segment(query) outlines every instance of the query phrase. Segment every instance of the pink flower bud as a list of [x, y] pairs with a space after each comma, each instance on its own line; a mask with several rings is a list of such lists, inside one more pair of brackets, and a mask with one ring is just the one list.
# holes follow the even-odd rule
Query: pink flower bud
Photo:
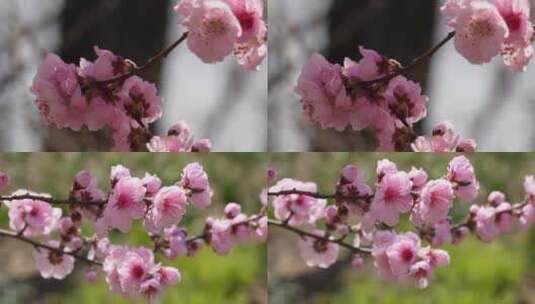
[[228, 203], [225, 207], [224, 211], [227, 218], [229, 219], [233, 219], [241, 213], [241, 207], [239, 204], [235, 203]]

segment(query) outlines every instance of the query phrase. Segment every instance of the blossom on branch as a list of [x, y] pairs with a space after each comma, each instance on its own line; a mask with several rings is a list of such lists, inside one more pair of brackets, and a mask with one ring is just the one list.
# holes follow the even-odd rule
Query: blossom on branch
[[[458, 245], [471, 233], [483, 242], [490, 242], [519, 226], [526, 229], [535, 224], [535, 180], [532, 175], [526, 177], [524, 183], [525, 197], [522, 202], [514, 204], [507, 202], [505, 194], [493, 190], [483, 204], [471, 204], [469, 213], [462, 221], [455, 223], [451, 214], [458, 198], [471, 203], [478, 197], [480, 185], [470, 160], [464, 156], [457, 156], [450, 161], [445, 174], [435, 179], [428, 180], [428, 175], [425, 169], [412, 167], [409, 173], [399, 169], [394, 162], [384, 159], [377, 162], [375, 187], [362, 178], [362, 174], [358, 167], [349, 164], [342, 169], [333, 194], [322, 194], [317, 191], [318, 187], [315, 183], [283, 178], [270, 188], [268, 194], [275, 218], [268, 220], [270, 225], [298, 235], [300, 239], [297, 246], [306, 265], [310, 267], [328, 268], [338, 260], [340, 248], [348, 250], [352, 257], [352, 266], [359, 269], [365, 256], [371, 256], [380, 277], [385, 280], [396, 282], [411, 282], [419, 288], [426, 288], [435, 271], [450, 264], [449, 252], [439, 248], [448, 244]], [[401, 220], [404, 216], [409, 218], [409, 227]], [[407, 232], [398, 232], [401, 228]]]

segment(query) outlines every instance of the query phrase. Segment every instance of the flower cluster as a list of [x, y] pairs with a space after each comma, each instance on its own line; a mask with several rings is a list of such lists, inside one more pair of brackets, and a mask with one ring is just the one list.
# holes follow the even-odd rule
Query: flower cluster
[[449, 265], [450, 261], [449, 255], [446, 251], [439, 249], [433, 249], [429, 247], [422, 247], [420, 237], [416, 234], [411, 232], [400, 234], [396, 234], [389, 231], [380, 231], [375, 235], [376, 241], [374, 242], [372, 254], [375, 260], [375, 264], [381, 277], [386, 280], [402, 280], [411, 279], [415, 281], [420, 288], [426, 288], [428, 285], [428, 279], [434, 270], [438, 267], [443, 267]]
[[[62, 210], [59, 208], [54, 208], [49, 204], [43, 201], [28, 199], [23, 199], [5, 203], [9, 208], [9, 224], [11, 229], [17, 231], [25, 236], [29, 236], [48, 235], [56, 228], [62, 215]], [[14, 193], [14, 195], [22, 194], [23, 192], [19, 191]]]
[[[226, 205], [224, 218], [206, 217], [204, 230], [198, 235], [188, 236], [188, 231], [180, 223], [190, 207], [204, 209], [210, 206], [214, 193], [207, 174], [199, 163], [192, 163], [183, 168], [180, 180], [172, 185], [164, 186], [158, 176], [147, 173], [141, 178], [133, 175], [128, 168], [120, 165], [112, 167], [110, 175], [110, 191], [106, 192], [100, 189], [97, 181], [89, 171], [82, 171], [75, 175], [68, 199], [63, 201], [57, 200], [46, 194], [34, 193], [23, 189], [0, 198], [8, 208], [10, 230], [0, 230], [0, 236], [12, 237], [34, 245], [34, 256], [37, 267], [44, 278], [64, 279], [71, 273], [77, 260], [88, 265], [86, 277], [91, 282], [97, 278], [97, 268], [101, 267], [111, 291], [132, 299], [144, 297], [152, 301], [156, 299], [166, 287], [178, 283], [182, 278], [177, 268], [165, 266], [156, 260], [155, 254], [160, 253], [168, 259], [175, 259], [182, 256], [194, 256], [199, 249], [206, 245], [211, 247], [215, 253], [226, 256], [237, 243], [250, 242], [265, 242], [267, 237], [267, 219], [264, 206], [258, 214], [249, 215], [243, 212], [240, 205], [232, 202]], [[107, 233], [113, 230], [128, 234], [136, 220], [141, 222], [152, 243], [152, 249], [145, 247], [132, 247], [111, 243]], [[81, 228], [84, 221], [93, 226], [94, 234], [84, 235]], [[55, 205], [67, 205], [70, 212], [66, 214]], [[2, 180], [9, 181], [9, 177], [2, 173]], [[38, 242], [41, 237], [45, 242]]]
[[203, 139], [194, 142], [194, 140], [191, 129], [185, 122], [181, 121], [170, 128], [166, 136], [154, 136], [147, 145], [148, 150], [151, 152], [210, 152], [212, 148], [211, 140]]
[[[82, 58], [79, 67], [64, 62], [56, 55], [49, 53], [39, 67], [32, 86], [31, 90], [36, 97], [36, 102], [41, 114], [45, 120], [59, 128], [68, 128], [77, 131], [84, 126], [93, 132], [108, 127], [112, 132], [115, 150], [127, 151], [145, 150], [147, 142], [151, 141], [150, 147], [154, 146], [153, 142], [162, 141], [159, 137], [152, 138], [148, 126], [162, 116], [162, 105], [156, 87], [137, 76], [133, 75], [124, 79], [121, 76], [132, 72], [137, 67], [134, 63], [103, 49], [95, 48], [97, 58], [94, 63]], [[192, 142], [176, 143], [181, 140], [171, 138], [158, 146], [172, 152], [179, 146], [181, 150], [175, 151], [192, 150]], [[184, 123], [180, 123], [175, 127], [171, 128], [170, 133], [174, 134], [184, 129], [189, 129]], [[204, 140], [199, 143], [193, 144], [201, 146], [203, 151], [209, 149], [210, 143]], [[181, 135], [181, 139], [191, 140], [190, 135]]]
[[[472, 204], [468, 215], [462, 222], [454, 224], [451, 214], [457, 199], [466, 203], [473, 203], [479, 195], [480, 187], [473, 166], [465, 156], [457, 156], [451, 160], [444, 175], [432, 180], [424, 169], [412, 167], [409, 171], [400, 170], [395, 163], [385, 159], [378, 162], [374, 188], [366, 183], [358, 167], [349, 165], [342, 169], [334, 194], [319, 194], [315, 183], [284, 178], [276, 182], [269, 190], [274, 219], [268, 219], [270, 224], [298, 234], [301, 238], [298, 244], [301, 254], [307, 265], [313, 267], [328, 268], [338, 259], [340, 248], [347, 248], [353, 255], [353, 266], [357, 267], [363, 264], [363, 255], [371, 255], [381, 278], [391, 281], [411, 281], [421, 288], [427, 287], [430, 278], [437, 268], [449, 265], [450, 261], [448, 252], [439, 248], [445, 244], [458, 244], [470, 231], [483, 241], [488, 242], [503, 234], [511, 231], [517, 226], [525, 228], [535, 224], [535, 177], [527, 176], [524, 183], [526, 197], [521, 203], [513, 204], [507, 202], [504, 194], [496, 191], [490, 193], [487, 203], [480, 205]], [[412, 226], [412, 231], [399, 232], [395, 229], [405, 215]]]
[[136, 298], [142, 295], [151, 300], [156, 299], [164, 287], [178, 283], [182, 277], [176, 268], [162, 266], [154, 262], [154, 255], [152, 251], [145, 247], [133, 248], [122, 246], [109, 246], [106, 257], [103, 263], [103, 270], [106, 274], [106, 281], [109, 285], [111, 290], [126, 297], [132, 298]]
[[234, 54], [239, 64], [250, 70], [256, 70], [267, 55], [267, 27], [263, 19], [263, 12], [264, 8], [262, 0], [181, 0], [175, 10], [181, 18], [181, 22], [188, 30], [188, 47], [194, 53], [205, 63], [213, 63], [221, 61], [229, 55]]
[[441, 122], [434, 128], [432, 137], [417, 136], [412, 126], [426, 117], [428, 100], [418, 83], [408, 80], [404, 75], [418, 65], [431, 58], [440, 48], [453, 38], [457, 50], [474, 65], [488, 62], [497, 55], [501, 55], [506, 65], [516, 71], [524, 71], [533, 56], [534, 27], [530, 21], [530, 5], [528, 0], [447, 0], [441, 9], [448, 20], [448, 25], [454, 29], [438, 44], [405, 66], [374, 51], [360, 46], [361, 60], [357, 62], [346, 58], [343, 65], [330, 63], [321, 54], [314, 54], [304, 66], [299, 77], [296, 89], [306, 117], [310, 122], [320, 125], [324, 130], [329, 128], [342, 131], [350, 126], [353, 130], [358, 131], [371, 127], [375, 132], [378, 151], [450, 152], [470, 152], [475, 150], [477, 144], [471, 139], [459, 140], [451, 122]]
[[[304, 67], [298, 81], [296, 91], [299, 96], [307, 119], [313, 123], [318, 123], [323, 129], [332, 128], [341, 132], [349, 126], [354, 130], [359, 131], [369, 127], [375, 129], [378, 146], [376, 150], [387, 151], [406, 151], [412, 148], [416, 151], [450, 151], [466, 144], [460, 143], [449, 122], [442, 123], [436, 128], [445, 128], [444, 133], [449, 132], [454, 134], [437, 135], [432, 139], [417, 137], [413, 129], [413, 125], [426, 117], [428, 97], [422, 94], [422, 90], [419, 84], [409, 80], [401, 75], [390, 77], [394, 73], [401, 68], [398, 62], [389, 59], [372, 50], [360, 48], [362, 59], [357, 62], [350, 59], [346, 59], [343, 66], [329, 63], [324, 57], [318, 54], [314, 54]], [[470, 140], [470, 146], [475, 148], [475, 143]]]
[[516, 71], [524, 71], [533, 56], [534, 50], [531, 44], [534, 31], [530, 18], [530, 0], [494, 0], [490, 1], [480, 0], [448, 0], [441, 9], [448, 20], [448, 25], [455, 30], [455, 47], [468, 61], [474, 64], [482, 64], [488, 62], [497, 55], [501, 55], [506, 65]]
[[126, 151], [177, 152], [207, 152], [211, 150], [211, 142], [205, 138], [194, 143], [190, 128], [184, 122], [180, 122], [170, 128], [166, 136], [152, 136], [148, 126], [162, 116], [162, 102], [155, 85], [145, 81], [137, 76], [156, 62], [165, 57], [186, 39], [190, 50], [200, 57], [205, 63], [216, 63], [233, 53], [239, 64], [250, 70], [257, 70], [267, 53], [267, 25], [263, 19], [264, 9], [263, 0], [183, 0], [174, 8], [181, 18], [181, 22], [188, 30], [173, 44], [148, 60], [146, 64], [138, 66], [132, 61], [95, 46], [97, 59], [93, 62], [81, 58], [80, 66], [66, 63], [55, 54], [48, 54], [39, 67], [30, 91], [36, 96], [36, 103], [41, 115], [46, 122], [60, 128], [68, 128], [78, 132], [83, 126], [93, 132], [105, 128], [111, 130], [115, 150]]
[[461, 139], [455, 129], [454, 125], [449, 121], [444, 121], [437, 124], [432, 131], [432, 136], [428, 137], [421, 136], [417, 137], [411, 145], [412, 150], [415, 152], [475, 152], [476, 148], [476, 142], [472, 139]]

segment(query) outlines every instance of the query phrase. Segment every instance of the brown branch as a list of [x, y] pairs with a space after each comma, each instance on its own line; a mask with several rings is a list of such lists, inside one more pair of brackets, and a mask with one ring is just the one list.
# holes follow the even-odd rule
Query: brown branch
[[428, 60], [449, 41], [454, 38], [456, 32], [452, 31], [443, 39], [436, 45], [412, 61], [408, 66], [400, 68], [394, 72], [376, 79], [368, 81], [363, 81], [358, 84], [368, 87], [374, 84], [380, 83], [387, 82], [394, 78], [398, 76], [406, 73]]
[[[458, 231], [462, 228], [465, 227], [471, 230], [475, 228], [473, 224], [473, 219], [471, 215], [471, 213], [469, 213], [466, 217], [466, 219], [459, 223], [451, 227], [451, 232], [454, 233]], [[511, 212], [510, 213], [523, 209], [526, 205], [530, 204], [531, 203], [527, 200], [523, 202], [518, 204], [512, 205], [511, 208], [502, 210], [496, 213], [495, 212], [496, 216], [501, 216], [499, 215]]]
[[187, 39], [188, 35], [188, 32], [185, 32], [174, 42], [170, 45], [149, 59], [146, 63], [139, 67], [138, 66], [134, 66], [131, 71], [126, 73], [107, 80], [101, 81], [97, 81], [100, 85], [104, 85], [104, 86], [118, 82], [122, 82], [131, 77], [140, 74], [162, 59], [167, 57], [171, 52]]
[[29, 244], [33, 245], [34, 247], [46, 249], [52, 251], [63, 254], [69, 255], [79, 260], [91, 265], [95, 265], [102, 266], [102, 262], [91, 260], [84, 256], [78, 254], [74, 252], [65, 251], [60, 248], [53, 247], [46, 244], [40, 243], [39, 242], [23, 236], [23, 235], [15, 232], [2, 229], [0, 229], [0, 236], [16, 239]]
[[314, 192], [302, 191], [295, 189], [291, 190], [286, 190], [275, 192], [268, 192], [268, 196], [279, 196], [296, 194], [301, 195], [307, 196], [319, 199], [331, 199], [352, 200], [367, 200], [371, 199], [374, 195], [354, 196], [347, 196], [340, 193], [330, 194], [322, 194]]
[[[241, 225], [248, 225], [253, 222], [260, 220], [262, 217], [266, 216], [266, 208], [262, 208], [259, 214], [254, 216], [250, 218], [237, 223], [232, 224], [231, 227], [234, 228]], [[186, 244], [190, 244], [198, 240], [202, 240], [205, 244], [209, 244], [209, 232], [205, 230], [200, 234], [186, 239]], [[154, 240], [154, 251], [156, 252], [163, 248], [168, 248], [169, 244], [164, 240], [163, 241], [158, 234]]]
[[[389, 81], [397, 76], [402, 75], [406, 73], [428, 60], [445, 45], [451, 40], [455, 37], [455, 31], [450, 31], [439, 43], [416, 58], [406, 67], [402, 67], [396, 71], [387, 75], [378, 78], [373, 80], [367, 81], [363, 81], [359, 83], [367, 87], [375, 84]], [[535, 26], [533, 26], [534, 31], [535, 30]]]
[[78, 201], [74, 199], [69, 199], [63, 200], [55, 199], [51, 197], [42, 196], [33, 194], [20, 194], [22, 195], [4, 196], [0, 196], [0, 201], [9, 201], [29, 199], [42, 201], [54, 205], [85, 205], [87, 206], [92, 205], [96, 205], [100, 206], [106, 204], [108, 201]]
[[297, 234], [302, 237], [309, 237], [331, 243], [336, 244], [349, 250], [354, 253], [371, 254], [371, 248], [356, 247], [343, 241], [343, 239], [331, 239], [327, 237], [315, 234], [295, 227], [273, 219], [268, 219], [268, 224]]

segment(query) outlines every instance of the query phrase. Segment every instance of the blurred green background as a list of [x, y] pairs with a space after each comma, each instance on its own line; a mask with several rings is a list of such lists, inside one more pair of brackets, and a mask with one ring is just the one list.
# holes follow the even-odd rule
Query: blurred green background
[[[190, 229], [190, 233], [195, 234], [202, 230], [204, 215], [221, 215], [225, 203], [233, 201], [240, 203], [247, 212], [257, 212], [260, 207], [258, 195], [265, 185], [265, 172], [268, 161], [268, 154], [254, 153], [169, 154], [125, 153], [16, 153], [10, 154], [0, 154], [0, 170], [12, 175], [12, 183], [2, 194], [9, 194], [13, 189], [26, 188], [39, 192], [47, 192], [58, 198], [66, 198], [74, 175], [80, 170], [87, 169], [96, 176], [102, 189], [109, 189], [109, 172], [112, 165], [121, 164], [129, 168], [137, 176], [143, 176], [145, 172], [156, 174], [162, 179], [164, 185], [169, 185], [179, 180], [182, 169], [186, 164], [196, 161], [201, 163], [207, 172], [215, 194], [212, 206], [199, 213], [192, 208], [180, 224]], [[195, 258], [182, 257], [172, 262], [163, 258], [164, 263], [176, 266], [181, 272], [183, 280], [174, 287], [168, 288], [159, 303], [266, 303], [266, 245], [245, 244], [236, 246], [229, 256], [220, 257], [207, 247]], [[42, 279], [37, 272], [31, 256], [32, 248], [19, 242], [0, 238], [0, 303], [131, 303], [109, 292], [101, 272], [97, 283], [88, 283], [83, 277], [85, 265], [77, 264], [74, 272], [64, 281]], [[147, 236], [138, 221], [129, 235], [112, 235], [114, 242], [136, 245], [150, 244]], [[8, 228], [7, 208], [1, 207], [0, 212], [0, 227]]]
[[[490, 244], [483, 243], [471, 236], [459, 246], [446, 246], [451, 258], [451, 266], [437, 270], [429, 286], [426, 290], [381, 282], [370, 260], [360, 270], [351, 269], [347, 252], [341, 249], [340, 261], [327, 270], [309, 269], [301, 259], [295, 244], [297, 236], [270, 226], [268, 253], [269, 300], [270, 304], [289, 303], [408, 303], [535, 303], [535, 230], [508, 235]], [[272, 154], [272, 165], [278, 169], [280, 178], [287, 177], [318, 183], [321, 192], [332, 193], [341, 169], [348, 164], [354, 164], [361, 168], [367, 181], [372, 185], [375, 181], [375, 168], [378, 160], [387, 158], [397, 163], [399, 169], [408, 170], [413, 166], [425, 168], [432, 180], [445, 174], [447, 165], [454, 156], [450, 154], [432, 154], [398, 153], [392, 154], [370, 153], [302, 153], [298, 154]], [[522, 185], [525, 174], [535, 174], [535, 154], [523, 153], [478, 153], [467, 156], [476, 168], [476, 173], [481, 183], [481, 199], [485, 199], [491, 189], [505, 192], [510, 203], [520, 201], [524, 195]], [[468, 204], [458, 201], [452, 212], [454, 219], [460, 220], [468, 211]], [[406, 218], [401, 230], [408, 229]]]

